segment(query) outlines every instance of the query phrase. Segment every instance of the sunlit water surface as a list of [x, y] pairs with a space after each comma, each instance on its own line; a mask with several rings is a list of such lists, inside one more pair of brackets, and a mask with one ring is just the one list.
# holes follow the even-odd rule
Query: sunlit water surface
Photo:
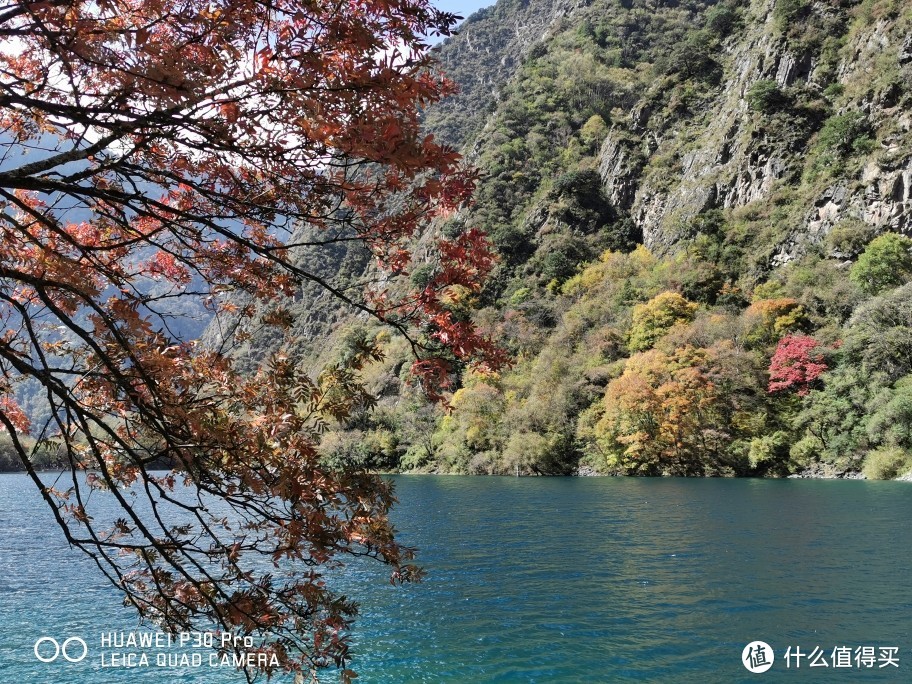
[[[352, 566], [335, 586], [362, 602], [362, 615], [352, 639], [359, 682], [390, 684], [409, 682], [728, 682], [751, 681], [840, 682], [912, 681], [912, 484], [847, 481], [794, 481], [595, 478], [581, 479], [426, 477], [396, 477], [399, 499], [395, 520], [403, 542], [417, 547], [428, 575], [423, 584], [402, 588], [388, 586], [384, 570], [373, 563]], [[21, 475], [0, 475], [0, 682], [90, 684], [202, 682], [220, 684], [245, 681], [237, 672], [224, 668], [197, 667], [102, 668], [97, 648], [100, 632], [137, 630], [137, 622], [87, 558], [67, 549], [31, 483]], [[898, 647], [899, 667], [810, 668], [807, 659], [787, 670], [783, 656], [788, 646], [808, 653], [820, 646], [828, 663], [834, 646]], [[80, 663], [40, 663], [32, 649], [39, 637], [82, 635], [90, 645], [90, 656]], [[764, 674], [751, 674], [740, 664], [743, 646], [756, 639], [768, 642], [776, 652], [774, 667]]]

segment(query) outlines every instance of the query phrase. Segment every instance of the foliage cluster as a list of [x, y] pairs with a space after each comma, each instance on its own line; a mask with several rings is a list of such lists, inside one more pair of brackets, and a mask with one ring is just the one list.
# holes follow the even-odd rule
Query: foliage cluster
[[[905, 284], [873, 297], [856, 288], [850, 294], [855, 306], [848, 314], [838, 301], [817, 301], [822, 283], [846, 281], [838, 263], [813, 254], [777, 274], [776, 278], [754, 286], [754, 302], [732, 296], [744, 283], [723, 282], [713, 304], [691, 302], [680, 294], [684, 280], [705, 265], [691, 256], [654, 257], [641, 247], [629, 254], [610, 252], [564, 283], [551, 305], [561, 312], [558, 324], [546, 334], [541, 351], [520, 355], [515, 367], [493, 379], [468, 381], [454, 397], [452, 411], [439, 424], [433, 436], [439, 467], [455, 472], [506, 473], [519, 466], [523, 472], [562, 473], [584, 463], [609, 473], [698, 475], [785, 474], [820, 459], [844, 468], [860, 468], [867, 453], [888, 448], [894, 454], [912, 449], [912, 434], [906, 426], [912, 414], [912, 311], [903, 299], [912, 285]], [[519, 306], [497, 320], [495, 331], [520, 349], [536, 348], [525, 336], [541, 334]]]
[[[502, 342], [515, 364], [494, 376], [464, 373], [447, 412], [434, 409], [413, 423], [417, 403], [382, 397], [370, 429], [412, 436], [397, 440], [392, 460], [400, 469], [468, 473], [570, 473], [582, 464], [604, 472], [699, 475], [784, 475], [818, 461], [858, 470], [870, 459], [869, 473], [893, 473], [912, 448], [906, 424], [912, 368], [912, 327], [902, 297], [910, 281], [908, 239], [845, 217], [814, 245], [789, 255], [788, 266], [776, 267], [782, 250], [827, 185], [852, 176], [871, 158], [886, 129], [860, 102], [858, 80], [836, 81], [845, 46], [866, 15], [857, 2], [776, 1], [773, 26], [797, 61], [815, 65], [810, 81], [781, 86], [769, 78], [756, 81], [747, 89], [749, 152], [759, 157], [784, 156], [793, 169], [765, 198], [732, 209], [711, 206], [662, 228], [678, 242], [649, 252], [626, 203], [603, 188], [598, 171], [606, 137], [629, 174], [646, 178], [657, 193], [672, 187], [683, 160], [690, 159], [719, 99], [718, 78], [727, 72], [726, 50], [753, 19], [744, 3], [604, 1], [566, 22], [527, 55], [513, 80], [501, 90], [476, 155], [486, 174], [473, 207], [460, 221], [486, 226], [502, 260], [468, 313], [486, 333]], [[876, 3], [879, 18], [895, 11]]]
[[[343, 682], [351, 681], [347, 633], [358, 607], [329, 586], [324, 576], [357, 556], [387, 563], [393, 584], [421, 577], [411, 550], [397, 542], [388, 514], [394, 500], [390, 483], [364, 471], [397, 448], [394, 435], [375, 429], [344, 457], [358, 469], [327, 465], [319, 446], [329, 424], [356, 418], [374, 404], [360, 374], [383, 356], [376, 339], [355, 335], [320, 373], [289, 360], [296, 343], [288, 300], [305, 292], [396, 327], [415, 351], [411, 371], [431, 397], [449, 385], [450, 374], [472, 364], [498, 368], [501, 354], [479, 334], [466, 312], [496, 259], [481, 231], [471, 229], [425, 241], [419, 255], [434, 266], [420, 287], [404, 277], [417, 238], [434, 220], [467, 206], [478, 176], [454, 149], [423, 133], [420, 112], [453, 91], [453, 83], [433, 73], [426, 37], [451, 35], [455, 17], [423, 0], [355, 4], [283, 1], [231, 3], [116, 0], [100, 3], [11, 2], [0, 16], [0, 160], [0, 422], [2, 465], [11, 452], [47, 505], [68, 544], [85, 553], [140, 615], [169, 633], [218, 630], [253, 639], [259, 658], [240, 661], [246, 679], [308, 673], [335, 663]], [[333, 274], [324, 264], [354, 244], [351, 264], [369, 264], [375, 278], [366, 283], [363, 269]], [[40, 477], [39, 467], [64, 465], [52, 483]], [[215, 333], [199, 341], [200, 309]], [[219, 649], [241, 656], [237, 642]], [[39, 396], [44, 410], [30, 413]]]

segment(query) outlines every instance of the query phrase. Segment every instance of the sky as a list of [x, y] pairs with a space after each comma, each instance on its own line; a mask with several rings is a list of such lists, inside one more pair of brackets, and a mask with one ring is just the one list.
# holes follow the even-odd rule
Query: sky
[[466, 18], [479, 9], [496, 4], [496, 0], [432, 0], [432, 4], [436, 7], [442, 10], [452, 12]]
[[[496, 0], [432, 0], [432, 4], [439, 9], [451, 12], [465, 19], [479, 9], [496, 4]], [[438, 38], [428, 37], [428, 44], [434, 45], [442, 41], [442, 38]]]
[[434, 0], [433, 5], [441, 10], [453, 12], [464, 17], [464, 18], [481, 8], [495, 4], [495, 0]]

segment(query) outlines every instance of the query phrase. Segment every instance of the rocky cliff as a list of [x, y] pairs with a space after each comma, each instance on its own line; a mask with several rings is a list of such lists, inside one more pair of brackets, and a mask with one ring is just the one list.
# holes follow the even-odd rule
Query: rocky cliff
[[[733, 209], [770, 198], [777, 189], [787, 185], [800, 190], [802, 203], [795, 225], [779, 246], [774, 264], [786, 263], [806, 241], [820, 242], [833, 226], [844, 220], [859, 220], [877, 230], [910, 231], [909, 181], [911, 156], [909, 94], [904, 84], [912, 58], [908, 21], [892, 21], [886, 17], [850, 15], [855, 3], [807, 3], [806, 13], [835, 32], [817, 44], [794, 44], [780, 28], [774, 0], [764, 0], [747, 6], [743, 30], [722, 40], [718, 57], [725, 71], [710, 97], [696, 106], [695, 116], [675, 119], [649, 109], [649, 96], [630, 110], [629, 119], [606, 137], [599, 156], [599, 171], [614, 203], [628, 207], [644, 234], [647, 246], [665, 249], [674, 246], [680, 224], [708, 209]], [[837, 171], [823, 183], [805, 173], [814, 130], [825, 122], [821, 111], [809, 122], [796, 112], [786, 128], [759, 119], [748, 96], [758, 84], [775, 84], [782, 95], [775, 112], [759, 112], [768, 117], [783, 116], [796, 100], [822, 99], [834, 115], [856, 112], [876, 138], [861, 162]], [[627, 149], [619, 140], [636, 140], [637, 150]], [[638, 151], [647, 162], [631, 163]], [[834, 44], [839, 44], [838, 56], [831, 55]], [[878, 4], [867, 3], [869, 13]]]

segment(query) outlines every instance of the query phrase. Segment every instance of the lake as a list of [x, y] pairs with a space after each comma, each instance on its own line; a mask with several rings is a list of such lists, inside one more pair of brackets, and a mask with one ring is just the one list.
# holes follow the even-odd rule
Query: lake
[[[418, 547], [428, 577], [420, 586], [390, 587], [380, 566], [360, 564], [349, 569], [338, 586], [362, 602], [362, 616], [353, 636], [359, 682], [385, 684], [412, 682], [735, 682], [744, 681], [847, 682], [912, 681], [912, 484], [893, 482], [782, 480], [585, 478], [508, 478], [405, 476], [395, 478], [400, 501], [394, 516], [402, 541]], [[80, 663], [37, 661], [32, 648], [39, 637], [83, 636], [94, 652], [101, 632], [139, 630], [133, 617], [87, 559], [67, 549], [29, 481], [23, 475], [0, 475], [0, 682], [89, 684], [202, 682], [217, 684], [245, 681], [230, 668], [182, 667], [103, 668], [95, 652]], [[755, 639], [768, 643], [774, 654], [772, 669], [754, 675], [741, 664], [742, 649]]]

